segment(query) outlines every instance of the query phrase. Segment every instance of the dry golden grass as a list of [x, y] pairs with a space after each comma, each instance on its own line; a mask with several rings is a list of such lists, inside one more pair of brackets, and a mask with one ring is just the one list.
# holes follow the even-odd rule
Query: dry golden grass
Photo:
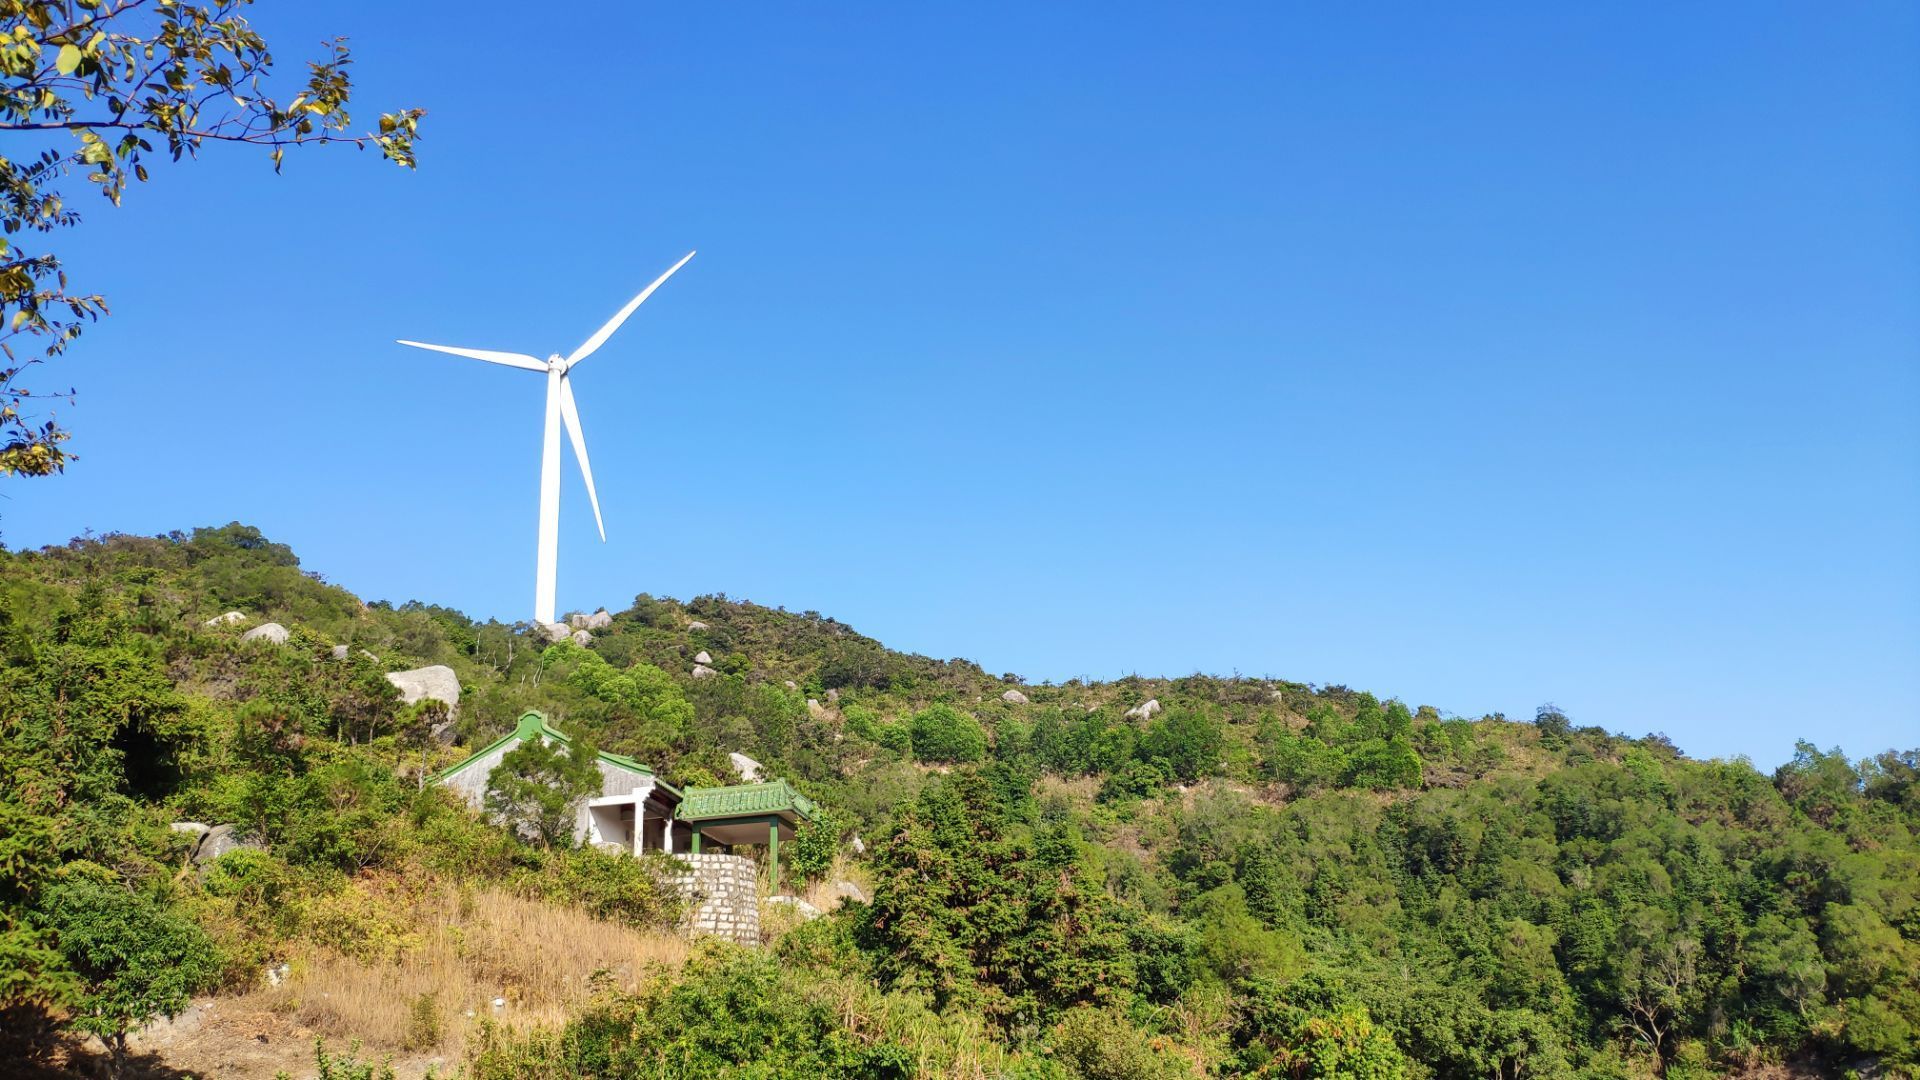
[[292, 961], [290, 974], [279, 987], [255, 989], [236, 1004], [276, 1012], [305, 1028], [338, 1041], [357, 1039], [373, 1052], [458, 1055], [483, 1017], [512, 1030], [558, 1024], [591, 993], [596, 976], [612, 987], [632, 990], [657, 970], [676, 970], [687, 957], [688, 942], [668, 932], [647, 933], [597, 919], [579, 911], [531, 900], [496, 890], [464, 891], [446, 886], [423, 891], [410, 911], [409, 944], [393, 961], [367, 961], [324, 947]]
[[824, 913], [832, 911], [848, 898], [835, 887], [841, 882], [849, 882], [859, 889], [862, 897], [870, 897], [872, 889], [871, 876], [864, 867], [853, 862], [844, 851], [836, 855], [828, 872], [821, 878], [811, 883], [799, 894], [805, 901]]
[[1043, 799], [1051, 797], [1063, 798], [1079, 806], [1091, 806], [1102, 782], [1096, 777], [1063, 778], [1049, 773], [1040, 775], [1034, 787], [1036, 797]]

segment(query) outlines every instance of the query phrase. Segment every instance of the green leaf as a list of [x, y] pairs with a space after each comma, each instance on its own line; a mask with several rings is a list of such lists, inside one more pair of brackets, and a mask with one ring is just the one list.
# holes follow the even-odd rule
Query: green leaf
[[62, 75], [70, 75], [76, 70], [83, 58], [82, 50], [71, 44], [66, 44], [61, 46], [56, 62], [56, 70]]

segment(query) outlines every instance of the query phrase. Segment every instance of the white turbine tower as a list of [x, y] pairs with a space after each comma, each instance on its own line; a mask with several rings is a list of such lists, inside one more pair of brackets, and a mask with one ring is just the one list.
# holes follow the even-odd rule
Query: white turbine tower
[[535, 619], [544, 627], [555, 623], [560, 465], [560, 427], [563, 422], [582, 472], [603, 543], [605, 534], [570, 378], [571, 369], [603, 345], [632, 314], [664, 282], [688, 262], [695, 253], [691, 251], [620, 309], [612, 318], [566, 358], [553, 353], [545, 362], [524, 354], [429, 344], [401, 339], [401, 344], [546, 373], [547, 389], [541, 475], [535, 610]]

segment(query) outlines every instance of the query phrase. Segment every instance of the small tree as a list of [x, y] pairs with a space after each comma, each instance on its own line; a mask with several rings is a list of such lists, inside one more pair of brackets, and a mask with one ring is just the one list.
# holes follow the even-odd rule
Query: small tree
[[581, 738], [569, 745], [529, 738], [504, 756], [489, 776], [486, 804], [490, 811], [522, 835], [539, 841], [544, 847], [571, 840], [577, 809], [582, 801], [600, 790], [601, 780], [594, 748]]
[[1571, 731], [1571, 720], [1559, 707], [1549, 702], [1536, 707], [1535, 724], [1541, 735], [1542, 743], [1550, 748], [1559, 748], [1566, 744]]
[[430, 698], [425, 698], [401, 712], [398, 722], [398, 733], [403, 745], [419, 751], [420, 759], [417, 777], [417, 790], [424, 790], [436, 731], [449, 717], [451, 709], [445, 702]]
[[844, 823], [834, 814], [823, 811], [817, 820], [803, 823], [796, 831], [795, 839], [791, 847], [784, 850], [788, 853], [788, 868], [799, 881], [816, 881], [827, 874], [839, 849], [841, 836], [846, 830]]
[[218, 974], [220, 961], [215, 946], [198, 925], [104, 877], [78, 875], [69, 867], [70, 878], [48, 891], [47, 913], [69, 966], [83, 979], [83, 988], [74, 1005], [75, 1025], [102, 1038], [109, 1048], [114, 1074], [124, 1075], [127, 1055], [126, 1034], [158, 1016], [175, 1016], [187, 1006], [191, 994], [209, 985]]

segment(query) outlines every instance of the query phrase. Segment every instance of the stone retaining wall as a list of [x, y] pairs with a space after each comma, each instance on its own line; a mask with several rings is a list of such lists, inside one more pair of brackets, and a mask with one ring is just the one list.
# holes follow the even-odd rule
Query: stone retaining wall
[[743, 943], [756, 944], [760, 941], [760, 918], [757, 893], [757, 867], [753, 860], [740, 856], [721, 854], [678, 854], [677, 858], [690, 866], [689, 872], [675, 875], [671, 880], [686, 898], [689, 907], [681, 925], [693, 934], [716, 936]]

